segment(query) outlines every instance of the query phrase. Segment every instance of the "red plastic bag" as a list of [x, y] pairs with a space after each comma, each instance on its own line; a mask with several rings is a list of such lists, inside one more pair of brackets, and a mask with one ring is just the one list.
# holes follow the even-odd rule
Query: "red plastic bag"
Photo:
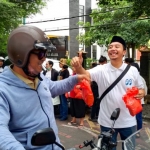
[[128, 87], [126, 94], [123, 96], [122, 100], [123, 99], [126, 105], [126, 106], [128, 109], [131, 115], [134, 116], [140, 112], [141, 112], [143, 108], [142, 109], [141, 100], [137, 100], [137, 99], [133, 97], [138, 94], [138, 88], [134, 87], [133, 86], [130, 90]]
[[73, 90], [74, 90], [75, 96], [75, 98], [80, 99], [82, 99], [82, 93], [80, 89], [76, 88], [76, 85]]
[[81, 82], [80, 86], [81, 85], [83, 100], [85, 101], [86, 105], [88, 105], [90, 107], [93, 105], [94, 99], [93, 93], [91, 89], [90, 83], [86, 80], [85, 79]]

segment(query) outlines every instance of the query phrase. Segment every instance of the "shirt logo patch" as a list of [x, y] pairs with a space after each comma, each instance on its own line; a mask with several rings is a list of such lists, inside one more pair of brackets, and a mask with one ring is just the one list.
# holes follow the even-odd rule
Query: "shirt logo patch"
[[126, 79], [125, 84], [126, 85], [132, 85], [132, 79]]
[[47, 92], [47, 89], [44, 85], [44, 88]]

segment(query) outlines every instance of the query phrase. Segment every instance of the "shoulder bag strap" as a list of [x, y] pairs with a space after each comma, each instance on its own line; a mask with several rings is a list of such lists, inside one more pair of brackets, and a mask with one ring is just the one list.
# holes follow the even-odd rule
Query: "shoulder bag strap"
[[98, 107], [101, 101], [108, 92], [120, 81], [127, 72], [129, 70], [130, 66], [131, 65], [127, 65], [127, 67], [125, 69], [117, 79], [104, 91], [100, 98], [98, 98]]

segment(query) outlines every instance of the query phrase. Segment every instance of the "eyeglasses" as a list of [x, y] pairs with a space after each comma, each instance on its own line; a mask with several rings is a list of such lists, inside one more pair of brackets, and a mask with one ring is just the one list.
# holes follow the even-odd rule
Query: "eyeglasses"
[[47, 56], [47, 50], [45, 51], [46, 50], [43, 50], [39, 51], [31, 51], [31, 53], [37, 55], [39, 60], [40, 60]]

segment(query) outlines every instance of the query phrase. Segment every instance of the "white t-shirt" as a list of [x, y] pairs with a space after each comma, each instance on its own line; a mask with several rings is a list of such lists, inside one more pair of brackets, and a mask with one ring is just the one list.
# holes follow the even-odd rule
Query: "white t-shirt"
[[[112, 113], [116, 108], [120, 108], [121, 109], [120, 114], [118, 118], [115, 123], [114, 128], [123, 128], [130, 127], [136, 125], [136, 118], [130, 115], [129, 111], [126, 107], [124, 102], [122, 98], [126, 93], [126, 89], [135, 86], [139, 88], [143, 88], [144, 90], [144, 86], [139, 74], [139, 73], [135, 67], [131, 66], [127, 73], [125, 75], [109, 93], [107, 93], [105, 97], [102, 100], [100, 106], [100, 110], [98, 120], [99, 124], [106, 127], [111, 127], [113, 122], [114, 121], [110, 120], [110, 117]], [[124, 70], [126, 68], [127, 64], [123, 63], [121, 67], [118, 69], [114, 67], [109, 63], [103, 65], [99, 65], [89, 70], [88, 70], [91, 76], [91, 80], [97, 82], [98, 86], [99, 94], [100, 97], [104, 91], [115, 81]]]

